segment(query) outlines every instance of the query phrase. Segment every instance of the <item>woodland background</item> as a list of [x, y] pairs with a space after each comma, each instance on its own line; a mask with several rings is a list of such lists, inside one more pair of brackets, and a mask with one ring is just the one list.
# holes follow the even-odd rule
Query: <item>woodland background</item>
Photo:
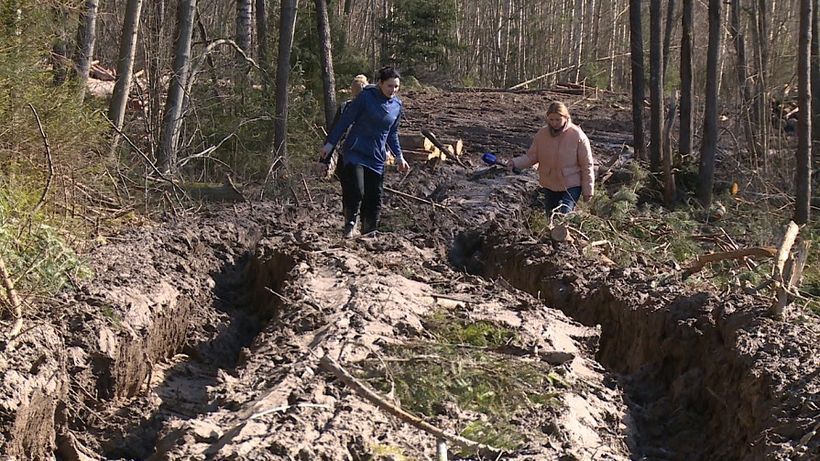
[[316, 157], [326, 127], [352, 76], [361, 73], [371, 76], [383, 65], [394, 65], [403, 73], [403, 88], [429, 91], [492, 88], [529, 91], [569, 81], [590, 97], [604, 97], [612, 92], [632, 94], [634, 152], [646, 162], [666, 206], [712, 205], [715, 188], [741, 189], [768, 210], [777, 210], [801, 223], [811, 222], [811, 172], [818, 169], [816, 151], [812, 156], [811, 103], [820, 96], [820, 65], [816, 30], [818, 6], [815, 0], [655, 0], [477, 0], [211, 1], [111, 0], [63, 1], [4, 0], [0, 12], [0, 209], [0, 251], [13, 281], [29, 293], [50, 293], [86, 271], [75, 252], [109, 228], [141, 222], [162, 212], [175, 213], [193, 209], [189, 199], [219, 191], [231, 193], [235, 182], [257, 185], [256, 200], [283, 194]]

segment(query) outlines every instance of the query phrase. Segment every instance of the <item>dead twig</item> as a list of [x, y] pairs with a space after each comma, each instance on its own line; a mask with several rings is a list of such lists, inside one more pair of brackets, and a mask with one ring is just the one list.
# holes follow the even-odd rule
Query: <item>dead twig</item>
[[36, 110], [33, 105], [29, 103], [28, 105], [34, 116], [40, 133], [44, 143], [45, 152], [48, 168], [48, 173], [43, 191], [40, 198], [35, 206], [32, 210], [30, 215], [30, 219], [44, 204], [52, 182], [54, 174], [54, 168], [49, 141], [42, 125], [41, 120]]
[[[0, 256], [0, 283], [2, 283], [6, 293], [7, 300], [12, 310], [12, 313], [15, 321], [7, 336], [10, 342], [19, 335], [23, 325], [22, 308], [22, 303], [16, 290], [6, 267], [4, 259]], [[7, 348], [11, 347], [7, 343]]]
[[372, 403], [382, 410], [415, 427], [434, 436], [439, 440], [445, 440], [463, 449], [479, 454], [484, 457], [492, 459], [498, 459], [504, 454], [503, 450], [470, 440], [461, 436], [446, 432], [408, 413], [399, 407], [387, 402], [379, 395], [365, 386], [337, 363], [333, 358], [326, 354], [320, 359], [320, 366], [330, 372], [346, 385], [352, 389], [356, 394]]
[[301, 176], [302, 182], [308, 198], [310, 203], [313, 204], [314, 202], [309, 188], [306, 181], [304, 174], [299, 175]]

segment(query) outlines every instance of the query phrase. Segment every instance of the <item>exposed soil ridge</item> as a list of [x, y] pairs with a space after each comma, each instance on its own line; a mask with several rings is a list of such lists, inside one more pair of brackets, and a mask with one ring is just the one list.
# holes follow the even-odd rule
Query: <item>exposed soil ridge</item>
[[589, 263], [547, 246], [515, 243], [515, 237], [495, 228], [484, 232], [461, 236], [454, 247], [453, 262], [487, 278], [504, 277], [510, 284], [533, 295], [586, 325], [602, 325], [597, 359], [611, 371], [622, 374], [638, 436], [633, 455], [656, 459], [750, 460], [759, 459], [819, 459], [820, 446], [811, 432], [816, 429], [818, 377], [815, 372], [801, 380], [792, 380], [800, 368], [818, 362], [817, 334], [808, 327], [766, 319], [766, 306], [753, 299], [733, 294], [722, 299], [715, 295], [694, 291], [675, 283], [655, 288], [651, 278], [636, 270], [589, 267]]

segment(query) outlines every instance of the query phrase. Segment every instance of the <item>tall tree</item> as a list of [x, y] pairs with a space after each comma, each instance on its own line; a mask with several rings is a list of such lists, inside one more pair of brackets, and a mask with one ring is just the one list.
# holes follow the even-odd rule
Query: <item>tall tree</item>
[[811, 61], [810, 63], [811, 81], [812, 105], [812, 165], [812, 169], [816, 170], [820, 169], [820, 67], [820, 4], [814, 3], [812, 11]]
[[758, 158], [758, 151], [753, 129], [752, 124], [751, 107], [752, 103], [751, 90], [748, 78], [744, 28], [741, 17], [741, 13], [743, 6], [743, 0], [733, 0], [731, 3], [731, 18], [728, 29], [734, 43], [736, 58], [735, 63], [738, 88], [738, 113], [743, 130], [747, 143], [748, 151], [752, 154], [754, 159]]
[[335, 87], [335, 79], [333, 67], [332, 52], [332, 45], [330, 33], [330, 27], [328, 15], [327, 0], [315, 0], [317, 16], [317, 28], [320, 41], [321, 69], [323, 84], [323, 89], [324, 109], [326, 126], [329, 130], [335, 115], [336, 108]]
[[810, 143], [812, 138], [812, 98], [810, 63], [812, 28], [812, 13], [814, 0], [800, 0], [799, 40], [798, 45], [798, 105], [799, 109], [798, 126], [798, 140], [796, 170], [796, 193], [794, 221], [798, 224], [805, 224], [809, 221], [810, 213], [811, 189], [811, 147]]
[[694, 97], [692, 75], [693, 53], [693, 0], [682, 0], [682, 27], [680, 61], [681, 94], [680, 101], [680, 117], [679, 152], [685, 155], [692, 154], [693, 122], [693, 101]]
[[256, 0], [256, 20], [257, 42], [257, 53], [259, 64], [262, 70], [263, 84], [265, 88], [265, 94], [268, 95], [268, 89], [271, 84], [270, 79], [270, 65], [268, 51], [268, 25], [266, 4], [266, 0]]
[[275, 111], [274, 120], [274, 139], [273, 150], [274, 155], [281, 155], [283, 159], [287, 159], [287, 131], [290, 60], [294, 36], [298, 4], [298, 0], [281, 0], [277, 72], [276, 73]]
[[717, 76], [719, 64], [719, 56], [721, 44], [722, 27], [721, 0], [709, 0], [708, 7], [708, 26], [709, 30], [708, 37], [705, 104], [703, 138], [700, 151], [698, 198], [703, 207], [707, 207], [711, 204], [718, 133], [718, 81]]
[[643, 54], [642, 24], [641, 15], [641, 0], [629, 0], [630, 36], [631, 65], [632, 109], [633, 131], [633, 141], [635, 153], [638, 158], [645, 158], [645, 146], [643, 116], [644, 94], [644, 77]]
[[650, 119], [650, 170], [654, 173], [660, 172], [663, 149], [662, 131], [663, 123], [663, 73], [662, 64], [663, 60], [661, 0], [650, 0], [650, 104], [651, 108]]
[[667, 11], [663, 44], [663, 51], [662, 55], [663, 61], [662, 72], [662, 76], [665, 82], [668, 64], [671, 53], [670, 51], [672, 38], [674, 34], [676, 2], [676, 0], [667, 0]]
[[[143, 4], [142, 0], [128, 0], [122, 28], [122, 36], [119, 49], [117, 69], [117, 77], [109, 109], [108, 117], [117, 129], [121, 130], [123, 126], [125, 113], [133, 75], [133, 70], [141, 13]], [[120, 135], [116, 135], [112, 146], [112, 152], [116, 147]]]
[[[236, 0], [235, 35], [235, 40], [238, 47], [244, 52], [246, 56], [251, 56], [251, 50], [253, 14], [252, 12], [253, 0]], [[236, 82], [234, 82], [238, 90], [244, 94], [245, 89], [248, 84], [247, 78], [249, 69], [249, 64], [245, 58], [238, 50], [235, 55]]]
[[180, 0], [178, 5], [177, 18], [177, 31], [174, 51], [173, 74], [168, 91], [163, 119], [163, 124], [158, 153], [158, 168], [164, 173], [175, 173], [177, 161], [177, 151], [183, 116], [183, 104], [185, 97], [185, 90], [189, 76], [191, 61], [191, 46], [196, 8], [196, 0]]
[[93, 58], [96, 38], [96, 24], [98, 4], [98, 0], [85, 0], [85, 7], [81, 12], [79, 18], [79, 25], [77, 33], [76, 48], [74, 55], [75, 75], [78, 83], [80, 100], [84, 98], [87, 81], [89, 77], [91, 62]]

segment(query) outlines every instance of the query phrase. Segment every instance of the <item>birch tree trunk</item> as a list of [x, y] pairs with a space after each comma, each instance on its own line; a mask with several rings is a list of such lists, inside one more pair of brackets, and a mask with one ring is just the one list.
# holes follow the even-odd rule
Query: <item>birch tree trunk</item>
[[708, 6], [709, 30], [707, 57], [705, 104], [703, 138], [700, 151], [698, 198], [703, 207], [711, 206], [718, 133], [718, 81], [717, 76], [719, 64], [719, 55], [721, 44], [722, 27], [721, 0], [709, 0]]
[[631, 84], [632, 90], [633, 145], [637, 158], [641, 159], [645, 158], [645, 146], [643, 116], [644, 92], [643, 42], [642, 37], [641, 0], [629, 0], [631, 66], [632, 80]]
[[317, 27], [320, 44], [320, 48], [322, 72], [325, 121], [325, 125], [329, 131], [336, 113], [335, 79], [333, 67], [332, 52], [332, 46], [327, 7], [327, 0], [315, 0], [317, 16]]
[[[143, 2], [139, 0], [128, 0], [123, 25], [117, 64], [117, 77], [109, 109], [108, 117], [117, 129], [121, 130], [123, 126], [125, 113], [131, 85], [134, 61], [137, 45], [137, 39]], [[112, 143], [112, 152], [116, 149], [119, 139], [119, 134], [116, 134]]]
[[[251, 55], [252, 27], [252, 23], [253, 11], [252, 13], [253, 0], [236, 0], [235, 35], [235, 39], [237, 46], [249, 56]], [[244, 96], [244, 92], [248, 85], [248, 72], [250, 68], [248, 63], [238, 50], [235, 55], [235, 82], [236, 87]]]
[[98, 0], [86, 0], [84, 9], [80, 14], [77, 34], [75, 56], [74, 54], [75, 76], [79, 86], [79, 98], [81, 102], [84, 99], [87, 81], [89, 77], [91, 62], [93, 59], [96, 36], [96, 23], [98, 4]]
[[278, 155], [287, 161], [287, 133], [290, 60], [294, 36], [298, 4], [298, 0], [282, 0], [281, 5], [279, 35], [279, 41], [277, 61], [275, 105], [273, 155]]
[[812, 116], [812, 98], [810, 62], [812, 32], [812, 13], [814, 0], [800, 0], [800, 9], [798, 55], [798, 105], [799, 109], [798, 128], [798, 142], [796, 164], [796, 175], [795, 179], [796, 187], [794, 222], [798, 224], [807, 224], [810, 216], [811, 186], [811, 162]]
[[158, 167], [162, 173], [175, 173], [177, 160], [177, 151], [183, 116], [183, 104], [186, 96], [185, 91], [189, 75], [191, 60], [191, 47], [196, 5], [196, 0], [180, 0], [177, 13], [177, 35], [176, 39], [173, 66], [173, 75], [170, 81], [163, 119], [163, 124], [159, 148], [157, 153]]
[[680, 101], [680, 120], [679, 151], [683, 156], [693, 153], [692, 144], [694, 124], [693, 119], [693, 101], [694, 97], [692, 73], [693, 51], [693, 0], [682, 0], [682, 27], [680, 61], [681, 96]]

